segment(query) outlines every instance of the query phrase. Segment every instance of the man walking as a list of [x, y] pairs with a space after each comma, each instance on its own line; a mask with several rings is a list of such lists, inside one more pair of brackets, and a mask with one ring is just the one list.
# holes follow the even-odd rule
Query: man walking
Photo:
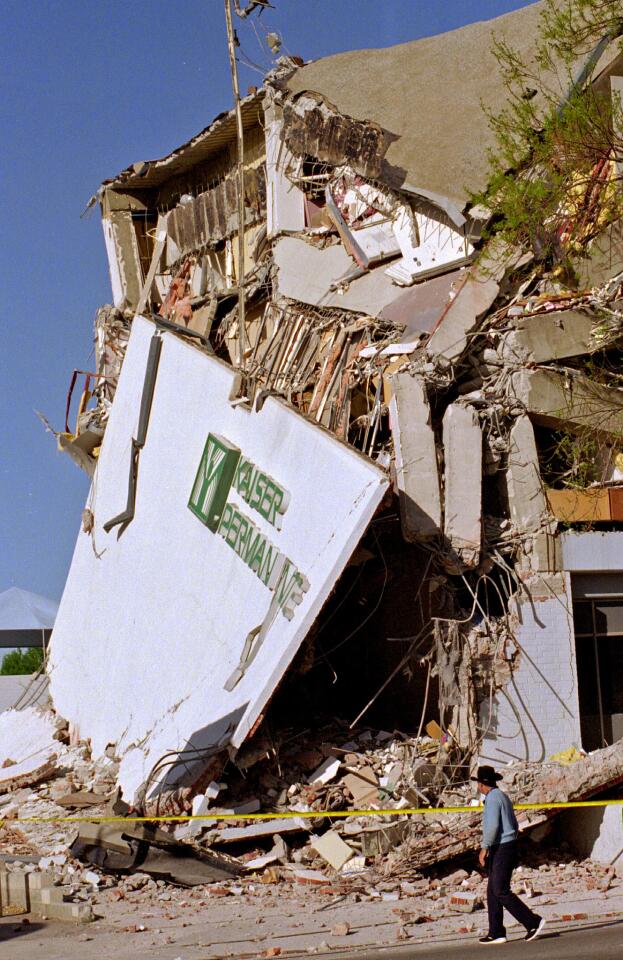
[[484, 797], [482, 848], [479, 855], [480, 865], [488, 871], [487, 897], [489, 930], [487, 935], [480, 938], [479, 942], [483, 944], [501, 944], [507, 941], [503, 918], [504, 907], [520, 923], [526, 928], [525, 941], [535, 940], [543, 930], [546, 921], [527, 907], [510, 889], [511, 874], [517, 863], [517, 845], [518, 825], [510, 799], [498, 788], [497, 782], [503, 778], [490, 766], [480, 766], [472, 780], [477, 782], [478, 790]]

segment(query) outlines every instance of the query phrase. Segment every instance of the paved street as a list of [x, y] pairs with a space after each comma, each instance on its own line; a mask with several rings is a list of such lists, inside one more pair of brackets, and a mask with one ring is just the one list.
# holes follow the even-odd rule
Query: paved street
[[[0, 960], [32, 960], [36, 956], [44, 956], [50, 960], [83, 960], [93, 958], [100, 960], [209, 960], [225, 956], [239, 960], [255, 960], [265, 956], [266, 944], [233, 943], [225, 954], [216, 947], [211, 948], [206, 929], [197, 929], [164, 943], [156, 943], [149, 932], [134, 937], [127, 928], [119, 937], [95, 926], [79, 927], [33, 921], [16, 932], [21, 926], [20, 918], [0, 920]], [[348, 950], [336, 948], [313, 952], [317, 955], [329, 957], [333, 960], [474, 960], [488, 956], [514, 960], [586, 960], [593, 956], [601, 960], [620, 960], [623, 955], [623, 920], [600, 921], [566, 928], [558, 922], [539, 940], [527, 945], [517, 934], [505, 945], [486, 947], [479, 944], [474, 938], [445, 940], [419, 944], [373, 948], [369, 946], [355, 946]], [[309, 957], [308, 949], [301, 952], [291, 945], [283, 945], [282, 960], [295, 960]]]
[[437, 960], [473, 960], [489, 956], [509, 960], [520, 957], [524, 960], [587, 960], [592, 956], [604, 960], [620, 960], [623, 956], [623, 920], [591, 924], [573, 928], [566, 931], [559, 926], [528, 945], [517, 935], [503, 945], [489, 947], [481, 945], [475, 941], [423, 944], [411, 947], [380, 949], [373, 952], [353, 951], [346, 953], [331, 953], [331, 960], [344, 960], [364, 955], [366, 960]]

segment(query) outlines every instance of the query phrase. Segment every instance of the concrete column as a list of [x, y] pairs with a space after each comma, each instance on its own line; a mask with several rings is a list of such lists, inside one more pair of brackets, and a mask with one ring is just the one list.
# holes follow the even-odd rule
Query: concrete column
[[390, 407], [390, 418], [396, 461], [397, 483], [399, 494], [402, 532], [406, 541], [413, 542], [439, 535], [441, 527], [441, 499], [434, 433], [430, 421], [430, 410], [423, 378], [404, 372], [395, 374], [390, 378], [393, 392]]
[[511, 518], [516, 529], [525, 532], [539, 531], [548, 518], [548, 508], [541, 480], [533, 426], [529, 418], [524, 415], [517, 419], [510, 433], [510, 445], [508, 466], [506, 478]]
[[461, 565], [468, 568], [477, 566], [480, 560], [481, 538], [482, 454], [482, 436], [477, 415], [473, 408], [459, 404], [451, 404], [446, 410], [443, 420], [443, 438], [445, 469], [444, 534]]
[[498, 350], [504, 362], [522, 364], [527, 362], [542, 363], [590, 353], [594, 348], [592, 341], [592, 332], [596, 322], [595, 317], [586, 312], [571, 311], [556, 311], [548, 315], [541, 315], [523, 318], [518, 321], [515, 330], [503, 335]]

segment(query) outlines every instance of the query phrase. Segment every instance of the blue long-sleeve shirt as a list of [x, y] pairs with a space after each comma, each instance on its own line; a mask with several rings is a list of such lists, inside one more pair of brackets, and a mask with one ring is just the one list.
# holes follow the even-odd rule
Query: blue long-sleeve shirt
[[482, 848], [487, 849], [494, 845], [506, 843], [516, 839], [518, 832], [518, 825], [511, 802], [507, 795], [496, 787], [485, 795], [482, 825], [483, 836], [482, 841]]

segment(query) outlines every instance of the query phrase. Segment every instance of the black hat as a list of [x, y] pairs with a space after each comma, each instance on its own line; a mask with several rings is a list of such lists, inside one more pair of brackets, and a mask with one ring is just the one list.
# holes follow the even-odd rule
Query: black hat
[[479, 766], [477, 770], [477, 776], [469, 778], [473, 781], [481, 783], [487, 786], [494, 787], [499, 780], [503, 779], [503, 776], [495, 771], [493, 767], [485, 765], [486, 766]]

